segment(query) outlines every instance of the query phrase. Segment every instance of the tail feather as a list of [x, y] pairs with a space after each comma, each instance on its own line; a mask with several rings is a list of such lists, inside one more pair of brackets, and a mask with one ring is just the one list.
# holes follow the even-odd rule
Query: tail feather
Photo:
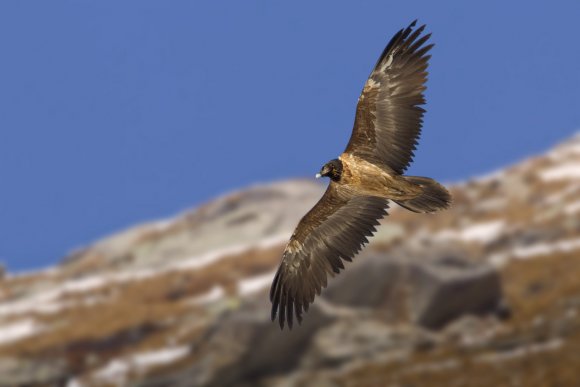
[[447, 189], [433, 179], [425, 177], [405, 176], [405, 179], [410, 182], [421, 187], [424, 192], [415, 198], [407, 200], [395, 200], [396, 203], [405, 208], [411, 211], [421, 213], [429, 213], [448, 208], [451, 204], [452, 198]]

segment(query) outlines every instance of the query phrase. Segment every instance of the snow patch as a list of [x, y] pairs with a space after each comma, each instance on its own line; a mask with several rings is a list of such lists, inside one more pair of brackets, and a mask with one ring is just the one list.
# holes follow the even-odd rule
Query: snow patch
[[572, 215], [578, 212], [580, 212], [580, 201], [577, 201], [566, 205], [564, 208], [564, 212], [569, 215]]
[[290, 232], [263, 239], [257, 243], [237, 245], [217, 250], [198, 256], [193, 257], [183, 261], [178, 262], [170, 266], [169, 269], [170, 270], [198, 269], [214, 263], [228, 256], [240, 254], [253, 249], [263, 249], [272, 247], [286, 242], [290, 236]]
[[44, 313], [48, 313], [52, 310], [57, 311], [61, 311], [61, 306], [58, 302], [52, 302], [61, 294], [58, 288], [35, 294], [27, 298], [4, 302], [5, 303], [0, 304], [0, 316], [8, 316], [33, 312]]
[[32, 319], [27, 319], [18, 321], [8, 324], [0, 326], [0, 345], [4, 345], [27, 338], [36, 334], [43, 330], [42, 326], [38, 324]]
[[85, 292], [108, 284], [106, 278], [99, 276], [90, 277], [85, 280], [74, 280], [66, 281], [52, 289], [46, 290], [41, 290], [25, 298], [4, 302], [0, 304], [0, 317], [29, 313], [51, 314], [59, 312], [64, 309], [80, 305], [92, 305], [101, 300], [94, 297], [89, 298], [81, 302], [60, 302], [56, 300], [66, 294], [72, 293]]
[[104, 367], [96, 371], [91, 375], [91, 379], [113, 384], [116, 385], [125, 385], [127, 377], [129, 370], [129, 364], [125, 361], [116, 359], [111, 361]]
[[244, 296], [255, 293], [261, 290], [270, 286], [275, 275], [275, 271], [273, 271], [265, 274], [259, 275], [245, 279], [239, 282], [237, 287], [239, 295]]
[[511, 258], [522, 259], [526, 259], [544, 256], [556, 253], [566, 253], [580, 249], [580, 238], [575, 239], [570, 239], [552, 243], [539, 243], [528, 246], [519, 246], [512, 249], [511, 251], [498, 253], [491, 255], [488, 259], [493, 266], [500, 267], [504, 266]]
[[61, 293], [74, 293], [85, 292], [99, 288], [105, 286], [108, 282], [106, 276], [92, 276], [79, 279], [70, 280], [63, 283], [61, 287]]
[[[88, 378], [91, 384], [95, 382], [111, 384], [121, 386], [127, 383], [129, 373], [133, 371], [142, 372], [160, 365], [169, 364], [185, 357], [191, 352], [189, 346], [177, 346], [179, 347], [167, 348], [154, 351], [139, 353], [124, 358], [112, 360], [99, 370], [93, 372]], [[81, 380], [73, 379], [68, 383], [67, 387], [81, 387], [85, 385]]]
[[540, 172], [540, 177], [545, 181], [552, 181], [570, 179], [580, 179], [580, 162], [568, 162], [563, 164], [552, 167]]
[[561, 338], [556, 338], [543, 343], [536, 343], [516, 348], [512, 350], [501, 352], [481, 355], [475, 359], [477, 362], [494, 363], [499, 363], [504, 364], [503, 361], [515, 359], [534, 354], [557, 350], [563, 346], [564, 342]]
[[579, 249], [580, 249], [580, 238], [565, 240], [553, 243], [540, 243], [529, 246], [521, 247], [517, 247], [512, 251], [512, 255], [517, 258], [523, 259], [536, 256], [548, 255], [554, 253], [565, 253]]
[[498, 180], [502, 180], [506, 174], [506, 168], [501, 168], [485, 174], [472, 176], [472, 177], [463, 182], [460, 182], [456, 185], [464, 186], [472, 182], [483, 183], [487, 183]]
[[191, 303], [197, 305], [204, 305], [209, 304], [215, 302], [224, 297], [225, 292], [221, 286], [215, 286], [204, 294], [196, 297], [191, 300]]
[[187, 356], [190, 352], [190, 348], [187, 346], [180, 346], [178, 347], [161, 349], [161, 350], [146, 352], [132, 356], [130, 361], [136, 368], [148, 369], [160, 365], [169, 364]]
[[488, 243], [498, 238], [505, 229], [505, 222], [502, 220], [493, 221], [473, 224], [461, 230], [443, 230], [435, 235], [435, 239], [448, 240], [459, 240], [469, 242]]
[[580, 155], [580, 131], [568, 141], [558, 146], [553, 150], [548, 153], [548, 157], [549, 157], [555, 160], [559, 160], [568, 158], [575, 155]]
[[67, 382], [66, 387], [85, 387], [85, 384], [81, 382], [81, 381], [76, 378], [72, 378]]

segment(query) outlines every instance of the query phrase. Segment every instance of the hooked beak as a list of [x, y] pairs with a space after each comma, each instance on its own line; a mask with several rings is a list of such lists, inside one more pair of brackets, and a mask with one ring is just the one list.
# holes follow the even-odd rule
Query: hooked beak
[[323, 176], [319, 173], [318, 172], [315, 176], [316, 179], [320, 178]]

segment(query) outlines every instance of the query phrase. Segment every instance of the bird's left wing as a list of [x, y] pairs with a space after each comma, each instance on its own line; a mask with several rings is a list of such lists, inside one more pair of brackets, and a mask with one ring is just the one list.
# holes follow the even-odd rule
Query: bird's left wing
[[424, 93], [426, 86], [428, 61], [430, 57], [427, 53], [432, 48], [432, 44], [425, 45], [431, 34], [422, 35], [425, 26], [414, 29], [416, 23], [414, 21], [410, 26], [398, 32], [391, 40], [383, 52], [362, 91], [357, 107], [352, 135], [345, 151], [375, 163], [385, 163], [400, 175], [406, 170], [412, 160], [414, 151], [422, 126], [424, 110], [420, 105], [425, 104]]
[[344, 268], [342, 260], [351, 261], [376, 230], [375, 226], [379, 224], [378, 220], [387, 214], [388, 200], [376, 197], [358, 195], [348, 187], [331, 182], [326, 192], [317, 204], [302, 218], [284, 251], [282, 261], [276, 273], [270, 292], [270, 299], [272, 303], [272, 321], [278, 316], [281, 329], [287, 321], [289, 327], [292, 327], [294, 316], [301, 322], [303, 313], [313, 301], [316, 294], [320, 294], [322, 288], [327, 286], [327, 275], [334, 275]]

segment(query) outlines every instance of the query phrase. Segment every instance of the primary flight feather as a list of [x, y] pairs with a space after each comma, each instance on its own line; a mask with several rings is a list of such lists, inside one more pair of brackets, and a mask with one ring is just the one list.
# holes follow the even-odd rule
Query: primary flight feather
[[420, 133], [425, 110], [421, 107], [425, 102], [424, 94], [430, 49], [434, 46], [426, 43], [431, 34], [423, 34], [425, 25], [415, 29], [416, 21], [395, 34], [384, 50], [364, 86], [358, 101], [352, 135], [344, 153], [324, 165], [317, 177], [326, 176], [330, 178], [330, 184], [319, 202], [302, 218], [287, 244], [270, 290], [270, 299], [272, 303], [272, 321], [278, 317], [281, 329], [287, 323], [291, 329], [294, 319], [301, 323], [303, 313], [308, 310], [309, 305], [327, 284], [327, 277], [339, 273], [344, 267], [343, 260], [350, 261], [362, 248], [375, 231], [380, 219], [386, 215], [390, 199], [412, 212], [432, 212], [449, 207], [451, 197], [447, 190], [433, 179], [402, 175], [411, 162]]

